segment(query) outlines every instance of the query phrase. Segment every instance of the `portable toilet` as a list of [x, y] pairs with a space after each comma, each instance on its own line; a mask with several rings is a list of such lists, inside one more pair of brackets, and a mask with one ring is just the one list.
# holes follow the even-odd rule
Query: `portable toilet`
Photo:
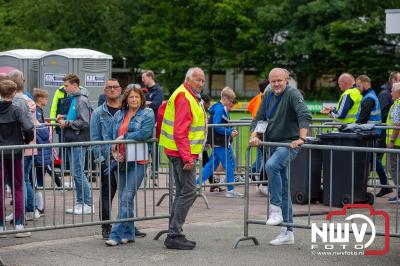
[[97, 107], [97, 101], [100, 94], [103, 93], [104, 86], [107, 79], [111, 78], [112, 64], [112, 56], [93, 50], [81, 48], [67, 48], [48, 52], [41, 57], [40, 64], [39, 84], [41, 88], [47, 89], [49, 92], [49, 103], [45, 110], [46, 115], [50, 113], [51, 103], [55, 92], [63, 83], [63, 78], [68, 74], [72, 73], [77, 74], [80, 78], [80, 86], [85, 87], [89, 94], [89, 99], [93, 107]]
[[39, 61], [42, 56], [46, 51], [39, 50], [33, 49], [14, 49], [16, 50], [11, 50], [3, 52], [0, 52], [0, 67], [12, 67], [21, 71], [22, 71], [25, 79], [24, 89], [32, 93], [32, 89], [39, 86], [38, 80], [39, 72]]

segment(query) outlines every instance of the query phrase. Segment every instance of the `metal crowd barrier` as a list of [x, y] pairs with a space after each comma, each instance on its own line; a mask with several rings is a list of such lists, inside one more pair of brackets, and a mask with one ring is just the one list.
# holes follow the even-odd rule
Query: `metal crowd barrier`
[[[102, 219], [102, 214], [101, 187], [97, 191], [88, 177], [88, 182], [91, 193], [91, 210], [84, 213], [84, 206], [80, 210], [81, 214], [70, 214], [65, 212], [71, 207], [73, 211], [78, 209], [73, 207], [78, 203], [77, 194], [78, 188], [82, 191], [82, 202], [87, 202], [88, 195], [84, 192], [85, 188], [84, 181], [79, 188], [76, 184], [66, 188], [65, 180], [71, 175], [70, 171], [66, 171], [64, 163], [60, 166], [61, 187], [57, 189], [54, 179], [55, 173], [54, 157], [50, 161], [51, 172], [46, 172], [45, 165], [31, 165], [32, 175], [33, 193], [39, 192], [43, 195], [44, 216], [39, 218], [33, 215], [32, 219], [23, 230], [15, 230], [15, 225], [6, 220], [7, 214], [12, 213], [15, 219], [15, 199], [16, 183], [14, 179], [15, 169], [14, 163], [11, 163], [11, 176], [8, 176], [10, 191], [1, 198], [3, 209], [10, 212], [4, 211], [0, 218], [3, 222], [3, 227], [0, 235], [47, 230], [70, 228], [130, 221], [139, 221], [169, 218], [172, 200], [171, 196], [168, 208], [156, 208], [156, 198], [159, 194], [157, 187], [148, 179], [155, 180], [155, 171], [145, 171], [142, 184], [134, 183], [138, 188], [134, 201], [134, 216], [122, 219], [116, 218], [119, 207], [118, 191], [120, 174], [128, 175], [128, 162], [113, 163], [111, 157], [106, 158], [103, 162], [91, 159], [93, 148], [113, 145], [117, 145], [117, 152], [120, 152], [120, 146], [125, 148], [125, 152], [130, 154], [132, 161], [146, 159], [148, 151], [142, 147], [149, 145], [153, 146], [151, 157], [155, 157], [155, 151], [154, 146], [158, 144], [157, 138], [144, 142], [140, 142], [128, 140], [114, 141], [101, 141], [66, 143], [38, 144], [32, 145], [0, 146], [0, 154], [2, 177], [5, 173], [5, 155], [9, 156], [13, 161], [18, 153], [24, 150], [42, 150], [58, 148], [62, 151], [60, 155], [62, 162], [66, 159], [64, 149], [74, 149], [70, 162], [72, 172], [78, 171], [77, 164], [82, 163], [81, 159], [87, 149], [89, 161], [86, 174], [90, 175], [95, 172], [104, 176], [102, 182], [106, 181], [111, 191], [111, 170], [116, 175], [117, 191], [113, 200], [108, 192], [108, 206], [110, 210], [110, 219], [106, 220]], [[42, 187], [37, 187], [36, 167], [42, 172], [44, 180]], [[159, 178], [166, 179], [168, 185], [169, 193], [172, 193], [171, 174], [159, 174]], [[6, 191], [6, 183], [2, 182], [2, 191]], [[33, 196], [33, 206], [37, 206], [37, 199]], [[135, 176], [140, 175], [136, 167]], [[44, 152], [42, 152], [42, 161], [44, 158]], [[22, 170], [26, 166], [22, 163]], [[23, 208], [25, 215], [25, 202]], [[34, 161], [34, 155], [30, 156]], [[148, 165], [149, 168], [155, 166]], [[83, 180], [88, 176], [83, 176]]]
[[[351, 153], [351, 193], [344, 198], [341, 205], [357, 203], [360, 199], [356, 197], [357, 192], [360, 188], [355, 186], [355, 160], [358, 159], [360, 154], [371, 156], [372, 154], [373, 166], [372, 172], [376, 172], [376, 163], [377, 153], [385, 153], [396, 157], [394, 161], [396, 162], [395, 169], [395, 176], [392, 176], [392, 180], [397, 185], [380, 185], [374, 184], [367, 193], [371, 194], [371, 188], [373, 188], [373, 192], [380, 187], [394, 188], [396, 195], [396, 203], [394, 206], [390, 204], [384, 205], [389, 208], [390, 218], [394, 219], [394, 223], [389, 232], [390, 237], [400, 237], [399, 228], [399, 184], [400, 179], [399, 162], [400, 149], [386, 149], [361, 147], [341, 146], [325, 145], [305, 144], [300, 147], [307, 151], [309, 160], [308, 169], [312, 167], [311, 163], [312, 157], [312, 150], [318, 150], [325, 152], [325, 156], [329, 155], [329, 169], [325, 169], [323, 173], [329, 172], [328, 176], [322, 175], [322, 180], [329, 179], [328, 185], [322, 182], [323, 186], [329, 187], [329, 190], [324, 188], [324, 193], [329, 193], [324, 196], [324, 205], [328, 206], [325, 212], [311, 212], [311, 185], [312, 174], [309, 170], [306, 182], [308, 187], [307, 215], [294, 215], [294, 217], [307, 216], [307, 223], [283, 223], [278, 226], [288, 226], [296, 228], [311, 229], [311, 216], [327, 214], [334, 209], [333, 203], [337, 202], [336, 195], [334, 195], [332, 190], [335, 180], [335, 176], [333, 176], [333, 169], [334, 151], [336, 157], [345, 153]], [[250, 157], [253, 147], [248, 146], [246, 150], [245, 184], [244, 199], [244, 221], [243, 236], [237, 238], [234, 242], [234, 248], [237, 248], [241, 241], [251, 240], [256, 245], [260, 245], [256, 237], [249, 235], [249, 225], [252, 224], [266, 225], [266, 220], [258, 220], [251, 217], [250, 212], [250, 188], [251, 180], [249, 171], [251, 162]], [[261, 142], [260, 145], [269, 149], [277, 147], [289, 147], [290, 143]], [[288, 191], [289, 201], [291, 201], [291, 162], [289, 159], [288, 168]], [[385, 232], [376, 230], [376, 235], [385, 236]], [[369, 196], [366, 195], [365, 201], [371, 204]], [[269, 214], [269, 203], [266, 210]], [[371, 234], [371, 231], [367, 231], [366, 234]], [[344, 152], [340, 154], [336, 152]], [[375, 223], [375, 215], [373, 219]]]

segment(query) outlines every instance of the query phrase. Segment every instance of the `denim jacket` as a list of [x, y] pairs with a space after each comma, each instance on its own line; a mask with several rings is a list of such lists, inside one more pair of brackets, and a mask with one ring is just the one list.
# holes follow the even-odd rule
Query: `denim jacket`
[[[154, 124], [154, 113], [152, 109], [148, 108], [140, 108], [135, 115], [131, 119], [128, 126], [128, 131], [124, 135], [124, 140], [128, 140], [145, 141], [151, 138], [153, 134]], [[122, 124], [126, 114], [127, 109], [122, 109], [115, 114], [112, 129], [112, 139], [116, 139], [118, 136], [119, 130]]]
[[[90, 123], [90, 129], [91, 141], [107, 141], [112, 140], [112, 133], [113, 117], [111, 113], [109, 112], [105, 101], [103, 104], [98, 107], [93, 111]], [[93, 150], [94, 156], [97, 162], [108, 161], [110, 154], [111, 145], [109, 144], [107, 145], [97, 145], [93, 146]]]

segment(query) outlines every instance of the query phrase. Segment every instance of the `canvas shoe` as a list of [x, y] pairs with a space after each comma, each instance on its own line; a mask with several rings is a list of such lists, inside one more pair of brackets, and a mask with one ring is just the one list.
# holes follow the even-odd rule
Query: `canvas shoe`
[[132, 243], [136, 241], [135, 240], [131, 240], [124, 238], [122, 238], [121, 241], [122, 244]]
[[37, 208], [37, 209], [42, 210], [44, 210], [44, 204], [43, 195], [41, 191], [37, 191], [35, 194], [35, 200]]
[[69, 214], [73, 214], [75, 210], [80, 209], [82, 209], [82, 204], [78, 204], [80, 203], [76, 204], [73, 208], [69, 209], [66, 210], [66, 213]]
[[240, 193], [234, 190], [229, 190], [231, 191], [227, 191], [225, 195], [228, 198], [239, 198], [243, 197], [243, 194]]
[[80, 208], [75, 208], [75, 210], [73, 210], [72, 214], [77, 215], [83, 215], [81, 214], [86, 215], [91, 214], [93, 213], [94, 215], [95, 211], [94, 207], [93, 205], [93, 209], [92, 211], [92, 206], [87, 206], [89, 205], [84, 204], [82, 209], [82, 205], [80, 205]]
[[6, 222], [11, 222], [12, 221], [14, 216], [13, 213], [14, 212], [10, 213], [10, 214], [6, 216]]
[[25, 220], [28, 221], [39, 219], [41, 217], [40, 213], [36, 208], [34, 212], [27, 212], [25, 216]]
[[[19, 232], [21, 233], [16, 233], [15, 237], [18, 238], [22, 238], [29, 237], [31, 236], [31, 232]], [[20, 224], [15, 226], [15, 230], [22, 230], [24, 229], [24, 225]]]
[[276, 246], [283, 245], [290, 245], [294, 244], [294, 235], [292, 231], [287, 231], [286, 227], [284, 228], [282, 228], [280, 233], [274, 240], [270, 241], [270, 245]]
[[268, 196], [268, 187], [261, 184], [258, 187], [257, 185], [256, 192], [264, 196]]
[[269, 217], [266, 223], [268, 225], [273, 225], [273, 226], [281, 224], [283, 221], [283, 219], [281, 207], [271, 204], [270, 203]]
[[117, 241], [110, 239], [105, 242], [107, 244], [105, 245], [112, 246], [117, 246], [119, 243]]

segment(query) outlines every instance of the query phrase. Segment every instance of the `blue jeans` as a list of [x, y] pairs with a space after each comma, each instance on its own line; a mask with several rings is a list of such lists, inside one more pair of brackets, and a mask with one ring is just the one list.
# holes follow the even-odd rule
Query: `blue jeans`
[[29, 176], [31, 169], [33, 161], [32, 156], [25, 156], [24, 159], [24, 191], [25, 211], [28, 212], [33, 212], [34, 210], [34, 194], [31, 182]]
[[265, 177], [263, 172], [264, 170], [263, 164], [264, 164], [266, 156], [264, 156], [263, 152], [267, 153], [267, 149], [264, 147], [258, 147], [256, 153], [256, 161], [252, 164], [251, 168], [251, 172], [252, 174], [257, 173], [261, 174], [260, 175], [259, 181], [265, 180]]
[[297, 156], [299, 150], [293, 149], [286, 147], [276, 147], [271, 149], [271, 157], [267, 161], [265, 165], [267, 174], [269, 179], [269, 183], [270, 203], [276, 206], [280, 206], [282, 210], [283, 220], [286, 223], [293, 223], [292, 202], [290, 197], [288, 179], [288, 169], [289, 159], [292, 160]]
[[[227, 148], [223, 147], [215, 147], [212, 153], [208, 162], [204, 167], [202, 171], [202, 180], [197, 179], [196, 183], [198, 185], [208, 179], [218, 167], [220, 162], [226, 171], [227, 181], [229, 183], [234, 182], [234, 174], [235, 162], [232, 150], [232, 146], [229, 144]], [[233, 186], [227, 186], [228, 191], [233, 190]]]
[[74, 180], [76, 192], [76, 204], [85, 204], [92, 207], [92, 198], [90, 186], [88, 180], [84, 174], [85, 161], [86, 153], [86, 147], [72, 147], [69, 154], [70, 160], [71, 172]]
[[[119, 175], [118, 182], [118, 186], [119, 206], [118, 215], [117, 219], [123, 219], [130, 218], [134, 217], [134, 208], [133, 201], [137, 191], [141, 184], [143, 180], [145, 172], [145, 165], [134, 162], [128, 162], [127, 176], [126, 174], [126, 170], [120, 170]], [[128, 221], [130, 222], [115, 223], [112, 228], [109, 239], [119, 242], [123, 239], [133, 240], [135, 239], [134, 226], [134, 221]]]

